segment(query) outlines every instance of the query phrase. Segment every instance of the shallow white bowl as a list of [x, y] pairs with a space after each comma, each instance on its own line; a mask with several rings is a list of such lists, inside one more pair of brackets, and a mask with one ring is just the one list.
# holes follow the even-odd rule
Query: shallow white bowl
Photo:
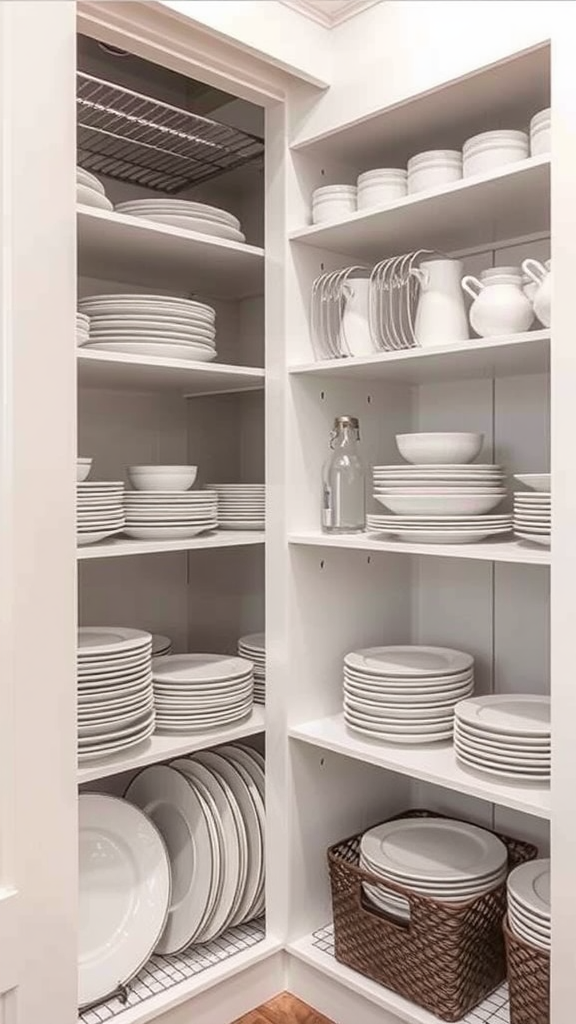
[[482, 447], [484, 437], [483, 433], [461, 432], [436, 432], [432, 433], [422, 433], [400, 434], [396, 435], [396, 441], [399, 452], [406, 461], [412, 464], [469, 464], [478, 455]]
[[84, 459], [80, 459], [80, 457], [77, 461], [77, 482], [84, 482], [88, 477], [90, 473], [92, 464], [92, 458]]
[[197, 474], [197, 466], [130, 466], [128, 470], [128, 477], [133, 487], [140, 491], [186, 491], [194, 484]]
[[479, 515], [489, 512], [499, 504], [506, 495], [504, 491], [493, 495], [486, 494], [472, 495], [420, 495], [404, 494], [387, 495], [383, 497], [376, 496], [377, 500], [392, 511], [401, 515], [419, 515], [423, 516], [436, 515]]

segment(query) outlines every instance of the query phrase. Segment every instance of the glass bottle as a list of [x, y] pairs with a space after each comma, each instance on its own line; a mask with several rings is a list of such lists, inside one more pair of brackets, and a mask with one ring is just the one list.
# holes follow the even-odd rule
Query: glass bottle
[[330, 436], [331, 453], [324, 465], [322, 484], [322, 531], [328, 533], [354, 533], [363, 532], [365, 528], [365, 470], [359, 450], [360, 433], [358, 419], [350, 416], [340, 416], [335, 419], [334, 428]]

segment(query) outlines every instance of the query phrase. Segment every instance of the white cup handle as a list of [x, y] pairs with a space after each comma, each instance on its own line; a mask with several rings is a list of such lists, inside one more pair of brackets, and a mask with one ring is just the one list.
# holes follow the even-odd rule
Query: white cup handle
[[538, 284], [541, 284], [548, 272], [544, 266], [538, 261], [532, 258], [528, 258], [523, 261], [522, 265], [522, 269], [527, 276], [533, 281]]
[[419, 268], [410, 268], [409, 274], [417, 279], [423, 289], [427, 288], [429, 284], [429, 274], [425, 271]]
[[484, 287], [484, 286], [478, 279], [471, 275], [466, 275], [461, 282], [461, 286], [473, 299], [477, 299]]

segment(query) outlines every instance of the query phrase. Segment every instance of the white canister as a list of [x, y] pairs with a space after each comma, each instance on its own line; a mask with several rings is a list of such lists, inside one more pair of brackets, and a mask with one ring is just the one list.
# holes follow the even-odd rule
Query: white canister
[[482, 337], [504, 336], [527, 331], [533, 322], [534, 315], [531, 303], [522, 290], [522, 276], [518, 268], [514, 268], [514, 273], [509, 272], [511, 268], [490, 268], [490, 273], [481, 280], [469, 275], [462, 279], [462, 287], [474, 300], [469, 312], [470, 322], [476, 333]]
[[536, 156], [545, 154], [551, 151], [551, 123], [544, 123], [539, 128], [531, 129], [530, 140], [530, 151], [532, 156]]
[[313, 224], [329, 221], [339, 220], [356, 211], [357, 207], [357, 195], [355, 186], [333, 186], [316, 190], [313, 196], [312, 207], [312, 220]]
[[512, 130], [506, 130], [482, 133], [468, 140], [463, 146], [463, 177], [467, 177], [488, 172], [510, 163], [519, 161], [527, 158], [529, 154], [529, 142], [528, 135], [524, 132]]
[[435, 259], [421, 262], [419, 267], [411, 269], [411, 274], [417, 278], [421, 287], [416, 316], [415, 335], [418, 344], [423, 347], [430, 347], [460, 342], [469, 338], [469, 332], [465, 306], [460, 286], [462, 267], [461, 261], [452, 259]]
[[522, 263], [522, 270], [531, 280], [535, 289], [532, 301], [535, 314], [542, 325], [546, 327], [551, 327], [551, 295], [552, 285], [550, 260], [546, 261], [545, 266], [535, 259], [529, 258]]
[[407, 195], [407, 172], [390, 168], [390, 171], [379, 171], [369, 172], [359, 177], [358, 182], [357, 205], [359, 210], [392, 202]]
[[428, 189], [438, 188], [462, 179], [462, 154], [458, 151], [448, 150], [425, 151], [408, 160], [408, 193], [410, 194]]
[[369, 323], [369, 301], [371, 282], [370, 277], [356, 277], [352, 276], [347, 278], [343, 288], [345, 300], [345, 306], [340, 329], [341, 345], [342, 351], [347, 352], [352, 356], [372, 355], [377, 350], [372, 340]]

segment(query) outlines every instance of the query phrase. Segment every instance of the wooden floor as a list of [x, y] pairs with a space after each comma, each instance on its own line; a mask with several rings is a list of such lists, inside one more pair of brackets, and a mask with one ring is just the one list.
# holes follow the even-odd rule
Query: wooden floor
[[234, 1024], [335, 1024], [319, 1014], [306, 1004], [296, 999], [288, 993], [283, 993], [271, 1001], [265, 1004], [234, 1022]]

